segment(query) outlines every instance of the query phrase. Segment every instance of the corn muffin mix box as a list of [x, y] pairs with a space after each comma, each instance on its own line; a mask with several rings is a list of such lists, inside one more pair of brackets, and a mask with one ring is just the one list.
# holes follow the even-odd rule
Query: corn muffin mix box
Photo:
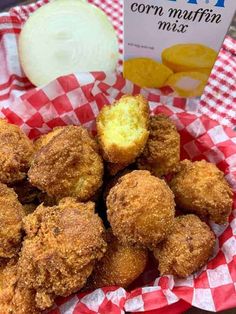
[[230, 24], [236, 8], [236, 0], [124, 0], [124, 76], [138, 85], [142, 87], [153, 88], [161, 88], [165, 86], [170, 86], [175, 95], [183, 97], [196, 97], [202, 94], [226, 33]]

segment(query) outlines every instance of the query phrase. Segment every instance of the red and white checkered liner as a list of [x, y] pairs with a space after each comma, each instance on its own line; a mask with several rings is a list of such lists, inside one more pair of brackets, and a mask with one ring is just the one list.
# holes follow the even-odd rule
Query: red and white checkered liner
[[[172, 313], [180, 313], [183, 309], [183, 301], [200, 308], [212, 311], [218, 311], [236, 306], [236, 135], [231, 129], [221, 125], [218, 121], [223, 121], [227, 124], [233, 125], [233, 120], [219, 107], [219, 114], [214, 110], [215, 120], [211, 120], [201, 112], [204, 107], [207, 114], [211, 115], [214, 108], [210, 106], [220, 92], [213, 88], [214, 94], [205, 95], [202, 101], [206, 102], [208, 106], [202, 106], [199, 112], [189, 113], [197, 108], [198, 100], [184, 102], [180, 99], [172, 99], [165, 96], [165, 91], [140, 89], [124, 79], [118, 74], [95, 73], [79, 74], [62, 77], [41, 88], [34, 89], [24, 77], [19, 66], [15, 39], [20, 30], [19, 18], [26, 19], [29, 13], [36, 9], [37, 5], [31, 5], [11, 10], [11, 15], [7, 14], [0, 16], [0, 33], [2, 37], [0, 44], [0, 60], [3, 70], [0, 74], [0, 80], [5, 75], [6, 83], [0, 85], [0, 101], [5, 97], [5, 106], [0, 107], [0, 115], [9, 121], [18, 125], [32, 138], [49, 131], [55, 126], [71, 124], [81, 124], [95, 131], [95, 118], [104, 104], [109, 104], [125, 93], [133, 94], [142, 93], [147, 97], [150, 103], [150, 108], [153, 114], [162, 112], [168, 115], [176, 124], [180, 133], [182, 145], [181, 158], [188, 158], [195, 160], [203, 158], [215, 163], [225, 174], [226, 178], [231, 184], [235, 192], [234, 203], [234, 209], [227, 226], [211, 225], [217, 237], [217, 243], [214, 256], [209, 262], [206, 267], [196, 274], [184, 280], [180, 280], [168, 275], [157, 279], [155, 268], [148, 268], [138, 282], [138, 288], [128, 292], [122, 288], [114, 287], [99, 289], [91, 293], [79, 293], [66, 299], [57, 300], [55, 307], [50, 314], [109, 313], [139, 312], [155, 310], [155, 314], [165, 307], [165, 314], [171, 309]], [[116, 17], [113, 21], [119, 29], [121, 7], [119, 1], [112, 2], [108, 1], [93, 1], [108, 12], [112, 20], [115, 11]], [[29, 91], [18, 98], [20, 89]], [[5, 88], [7, 95], [2, 92], [1, 88]], [[212, 102], [206, 101], [207, 97], [211, 97]], [[236, 97], [231, 92], [229, 97]], [[220, 113], [224, 114], [223, 120]]]
[[229, 37], [227, 37], [224, 43], [218, 58], [213, 69], [204, 93], [201, 100], [200, 105], [200, 111], [204, 114], [208, 115], [213, 119], [218, 120], [222, 124], [230, 126], [236, 126], [236, 41]]

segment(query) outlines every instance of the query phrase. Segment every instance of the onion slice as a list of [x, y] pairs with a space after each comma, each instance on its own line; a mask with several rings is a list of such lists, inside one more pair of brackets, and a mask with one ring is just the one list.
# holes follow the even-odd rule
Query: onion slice
[[104, 12], [95, 6], [84, 1], [76, 0], [56, 0], [41, 7], [31, 15], [23, 27], [19, 39], [19, 52], [22, 67], [26, 75], [33, 84], [37, 86], [43, 85], [60, 76], [70, 74], [74, 72], [103, 71], [111, 72], [115, 70], [118, 59], [118, 43], [115, 31], [111, 23]]

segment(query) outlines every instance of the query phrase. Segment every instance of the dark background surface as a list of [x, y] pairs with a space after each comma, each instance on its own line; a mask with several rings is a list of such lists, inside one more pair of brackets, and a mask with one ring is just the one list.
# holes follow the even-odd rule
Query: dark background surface
[[[0, 0], [0, 11], [6, 11], [12, 6], [21, 4], [25, 4], [35, 2], [31, 0], [25, 1], [6, 0]], [[228, 32], [229, 35], [236, 39], [236, 13]], [[194, 308], [192, 308], [185, 313], [187, 314], [204, 314], [213, 313], [201, 310]], [[236, 314], [236, 308], [231, 310], [221, 312], [219, 313], [228, 314]], [[174, 311], [173, 314], [175, 314]], [[155, 314], [154, 312], [153, 314]]]

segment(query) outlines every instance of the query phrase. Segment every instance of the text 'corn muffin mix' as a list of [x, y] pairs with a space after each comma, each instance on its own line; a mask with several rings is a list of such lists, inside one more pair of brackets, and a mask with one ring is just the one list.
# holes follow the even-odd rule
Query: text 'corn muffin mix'
[[197, 97], [202, 95], [209, 76], [213, 67], [224, 38], [231, 21], [236, 8], [236, 4], [235, 0], [129, 0], [124, 2], [124, 77], [141, 87], [152, 88], [161, 88], [169, 85], [174, 95], [184, 97]]

